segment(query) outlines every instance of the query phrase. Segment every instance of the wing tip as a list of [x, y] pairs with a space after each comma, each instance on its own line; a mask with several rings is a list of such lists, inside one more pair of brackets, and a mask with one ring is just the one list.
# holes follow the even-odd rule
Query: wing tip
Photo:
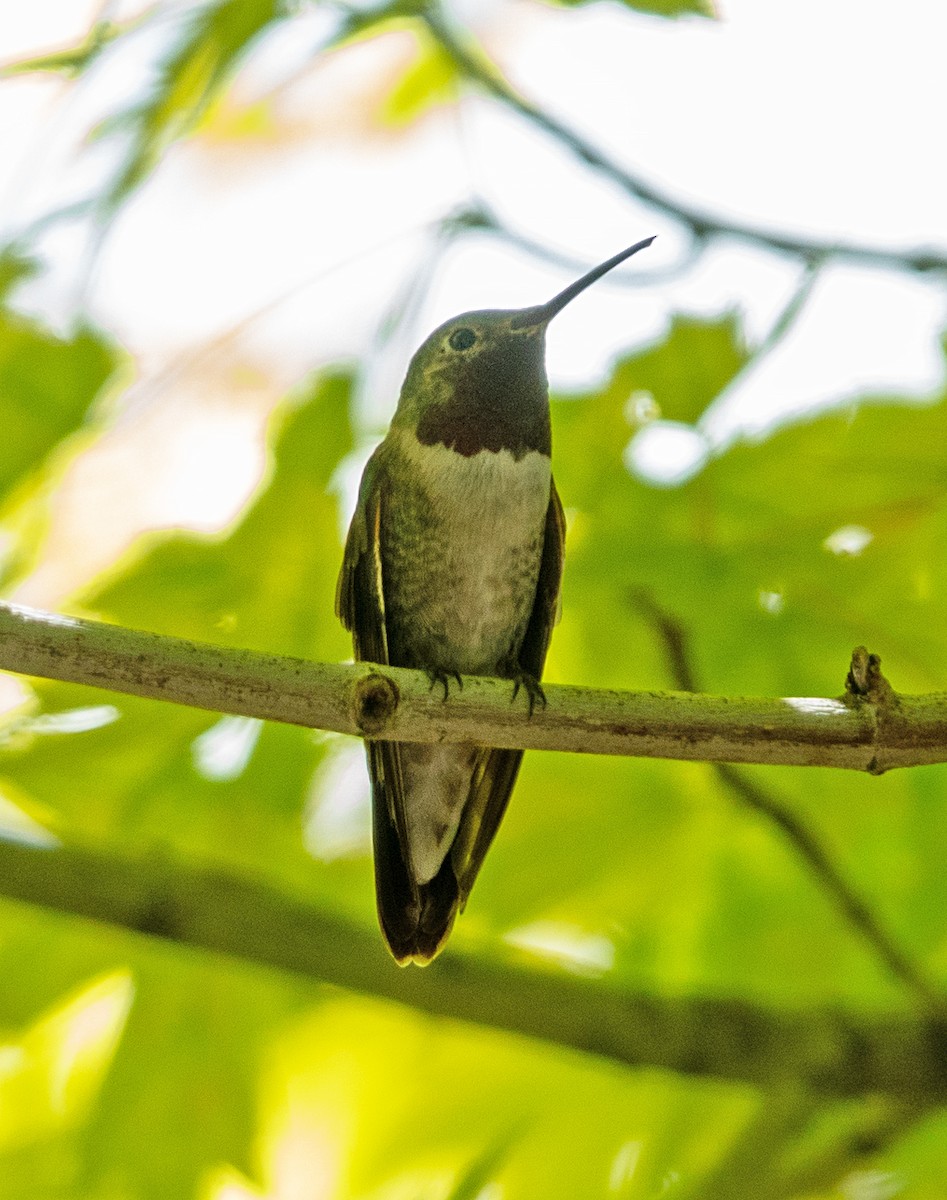
[[433, 951], [421, 950], [417, 948], [398, 954], [389, 942], [388, 945], [391, 955], [398, 967], [405, 968], [412, 965], [423, 968], [429, 966], [442, 950], [446, 941], [446, 937]]
[[400, 968], [412, 965], [426, 967], [438, 956], [445, 946], [452, 929], [457, 908], [450, 913], [447, 923], [436, 931], [426, 930], [416, 927], [412, 936], [394, 936], [382, 919], [381, 926], [387, 946], [393, 958]]
[[395, 896], [389, 897], [380, 888], [377, 893], [379, 923], [390, 953], [399, 966], [415, 965], [426, 966], [435, 959], [444, 947], [452, 930], [456, 916], [461, 907], [461, 898], [452, 872], [447, 864], [447, 869], [442, 869], [431, 883], [420, 887], [417, 901], [402, 903]]

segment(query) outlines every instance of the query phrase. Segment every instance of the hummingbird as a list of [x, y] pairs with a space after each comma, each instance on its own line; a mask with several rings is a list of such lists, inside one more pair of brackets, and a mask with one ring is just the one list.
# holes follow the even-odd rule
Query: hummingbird
[[[468, 311], [440, 325], [413, 354], [389, 431], [367, 463], [346, 541], [336, 600], [337, 615], [352, 634], [356, 660], [421, 669], [448, 694], [448, 679], [468, 674], [502, 677], [527, 692], [530, 710], [545, 699], [539, 682], [558, 611], [566, 525], [551, 471], [550, 414], [544, 356], [546, 330], [551, 320], [592, 283], [654, 241], [649, 237], [602, 262], [544, 304], [523, 309]], [[466, 901], [509, 801], [524, 752], [472, 744], [366, 743], [372, 789], [375, 886], [380, 927], [397, 963], [427, 965], [440, 951]]]

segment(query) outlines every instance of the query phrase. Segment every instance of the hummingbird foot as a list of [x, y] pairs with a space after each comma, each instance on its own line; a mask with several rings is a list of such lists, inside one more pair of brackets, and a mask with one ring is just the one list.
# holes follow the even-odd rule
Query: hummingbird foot
[[514, 685], [510, 704], [514, 702], [521, 688], [527, 693], [530, 718], [538, 701], [544, 709], [546, 707], [547, 701], [544, 691], [538, 679], [520, 668], [516, 668], [510, 677], [513, 679]]
[[462, 678], [459, 672], [455, 670], [445, 670], [441, 668], [424, 668], [429, 680], [429, 690], [433, 690], [437, 686], [443, 687], [443, 701], [447, 700], [449, 692], [448, 680], [452, 678], [456, 681], [459, 690], [463, 688]]

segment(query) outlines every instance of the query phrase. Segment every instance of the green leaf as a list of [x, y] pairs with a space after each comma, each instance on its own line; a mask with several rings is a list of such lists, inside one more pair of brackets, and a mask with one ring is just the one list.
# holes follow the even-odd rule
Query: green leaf
[[195, 1196], [209, 1167], [223, 1160], [250, 1167], [255, 1119], [257, 1076], [268, 1046], [280, 1024], [301, 1002], [305, 995], [291, 980], [261, 977], [240, 964], [190, 956], [174, 948], [128, 947], [136, 964], [137, 998], [125, 1037], [95, 1113], [85, 1130], [80, 1181], [91, 1190], [118, 1177], [124, 1179], [136, 1200], [164, 1200], [169, 1196]]
[[120, 1039], [133, 993], [127, 972], [118, 971], [93, 981], [37, 1018], [15, 1041], [5, 1047], [4, 1069], [0, 1079], [0, 1111], [5, 1118], [0, 1126], [0, 1162], [35, 1143], [48, 1141], [68, 1133], [86, 1121]]
[[[642, 13], [669, 18], [676, 18], [688, 15], [695, 15], [715, 19], [719, 16], [714, 0], [621, 0], [626, 7]], [[596, 0], [546, 0], [564, 7], [578, 7], [579, 5], [596, 2]]]
[[[37, 684], [43, 721], [24, 720], [10, 728], [2, 759], [2, 791], [62, 837], [101, 845], [148, 847], [156, 898], [165, 872], [182, 856], [228, 864], [247, 875], [260, 875], [314, 904], [347, 908], [367, 923], [374, 921], [370, 864], [365, 855], [331, 864], [316, 863], [305, 851], [303, 815], [314, 774], [333, 744], [291, 727], [218, 719], [215, 715], [67, 685]], [[83, 964], [91, 973], [116, 957], [133, 965], [137, 996], [129, 1026], [93, 1116], [78, 1135], [46, 1142], [42, 1157], [65, 1194], [111, 1195], [110, 1187], [141, 1200], [195, 1195], [210, 1169], [226, 1161], [250, 1172], [256, 1072], [279, 1019], [313, 989], [242, 967], [100, 930], [75, 938], [75, 923], [32, 915], [24, 925], [3, 924], [6, 908], [0, 904], [0, 960], [26, 994], [9, 999], [19, 1006], [37, 991], [55, 994]], [[353, 447], [348, 415], [350, 381], [336, 376], [313, 387], [274, 422], [273, 470], [242, 521], [222, 539], [174, 534], [153, 538], [88, 599], [111, 618], [186, 634], [337, 657], [347, 652], [346, 637], [333, 616], [334, 575], [340, 558], [338, 502], [329, 487], [338, 461]], [[0, 1169], [0, 1200], [19, 1195], [5, 1191]], [[39, 953], [45, 965], [29, 964], [28, 955]]]
[[107, 21], [95, 21], [85, 38], [75, 46], [61, 51], [14, 61], [0, 69], [0, 77], [37, 73], [60, 73], [69, 77], [79, 75], [96, 62], [104, 49], [124, 31], [122, 25]]
[[626, 414], [634, 424], [655, 414], [666, 420], [694, 424], [748, 361], [737, 319], [733, 315], [717, 320], [705, 320], [677, 315], [672, 318], [666, 337], [652, 348], [620, 362], [600, 400], [601, 406], [614, 404], [619, 414], [625, 406]]
[[57, 337], [36, 322], [0, 308], [0, 419], [5, 433], [0, 446], [0, 502], [29, 475], [36, 470], [65, 437], [77, 430], [86, 420], [91, 406], [116, 368], [118, 362], [115, 350], [96, 330], [83, 326], [70, 338]]
[[[29, 571], [47, 532], [48, 503], [53, 484], [76, 453], [85, 447], [97, 428], [97, 402], [119, 366], [118, 352], [102, 333], [88, 326], [80, 326], [70, 337], [57, 336], [39, 323], [0, 306], [0, 418], [5, 433], [0, 446], [0, 520], [3, 548], [0, 558], [0, 583], [6, 588]], [[33, 269], [31, 262], [10, 249], [0, 259], [0, 290], [12, 288]]]
[[[0, 1167], [0, 1200], [34, 1200], [35, 1196], [132, 1197], [136, 1200], [163, 1200], [168, 1196], [196, 1196], [207, 1169], [221, 1161], [248, 1163], [256, 1115], [257, 1077], [265, 1051], [284, 1021], [312, 999], [316, 989], [209, 956], [197, 956], [159, 942], [28, 909], [0, 902], [0, 950], [4, 969], [0, 998], [0, 1023], [26, 1029], [6, 1039], [4, 1066], [12, 1063], [12, 1050], [31, 1038], [35, 1050], [29, 1064], [35, 1078], [50, 1077], [53, 1109], [48, 1115], [34, 1102], [18, 1113], [0, 1102]], [[134, 997], [124, 1032], [114, 1019], [115, 1002], [103, 1008], [101, 990], [109, 980], [130, 982]], [[76, 1077], [77, 1067], [85, 1071], [85, 1085], [94, 1085], [94, 1103], [63, 1105], [62, 1083]], [[70, 1036], [36, 1045], [36, 1035], [82, 1002], [86, 1006], [63, 1032]], [[33, 1135], [10, 1145], [9, 1134], [31, 1121]]]
[[[285, 1032], [264, 1076], [263, 1189], [275, 1190], [281, 1164], [293, 1151], [300, 1179], [322, 1175], [328, 1195], [440, 1196], [489, 1195], [496, 1189], [511, 1200], [558, 1197], [655, 1196], [671, 1172], [697, 1179], [713, 1149], [725, 1148], [752, 1117], [760, 1101], [750, 1090], [710, 1082], [698, 1090], [679, 1080], [655, 1074], [604, 1070], [593, 1060], [547, 1050], [522, 1040], [419, 1017], [399, 1008], [360, 999], [329, 999]], [[682, 1117], [670, 1128], [668, 1118], [682, 1109]]]
[[114, 207], [142, 182], [172, 143], [190, 131], [232, 76], [254, 41], [286, 12], [285, 0], [214, 0], [197, 8], [185, 6], [181, 13], [180, 38], [160, 68], [149, 98], [102, 127], [101, 134], [117, 128], [132, 135], [132, 149], [111, 190], [109, 203]]
[[15, 245], [7, 244], [0, 252], [0, 302], [6, 303], [11, 292], [16, 288], [18, 284], [35, 275], [39, 268], [37, 260]]
[[[302, 835], [303, 810], [311, 778], [335, 742], [296, 728], [245, 721], [221, 721], [213, 714], [65, 684], [39, 683], [36, 690], [45, 718], [14, 727], [0, 755], [5, 790], [29, 813], [66, 836], [103, 843], [155, 844], [170, 853], [212, 858], [270, 876], [281, 885], [322, 888], [327, 895], [336, 876], [366, 875], [365, 858], [320, 871], [305, 851]], [[335, 578], [340, 560], [338, 501], [330, 487], [338, 461], [353, 448], [348, 413], [352, 382], [345, 376], [326, 377], [275, 420], [274, 470], [242, 520], [225, 538], [178, 533], [155, 536], [83, 602], [109, 620], [177, 635], [321, 659], [341, 658], [351, 653], [347, 637], [334, 615]], [[370, 886], [359, 893], [359, 913], [371, 915]], [[95, 802], [87, 795], [94, 778]]]
[[225, 536], [183, 533], [159, 534], [143, 539], [134, 555], [80, 600], [83, 608], [109, 620], [171, 634], [316, 659], [337, 659], [350, 653], [349, 642], [334, 614], [335, 580], [341, 560], [339, 506], [333, 483], [336, 466], [354, 448], [349, 419], [352, 380], [347, 376], [335, 375], [316, 380], [309, 392], [277, 413], [273, 427], [273, 469], [262, 489], [236, 526]]
[[[622, 461], [631, 430], [625, 400], [639, 361], [630, 359], [601, 393], [554, 404], [556, 477], [569, 517], [562, 623], [553, 638], [548, 675], [568, 682], [632, 688], [680, 687], [655, 611], [671, 620], [698, 686], [717, 692], [802, 696], [841, 693], [851, 649], [860, 642], [881, 653], [895, 686], [914, 691], [941, 687], [947, 665], [947, 570], [942, 549], [947, 542], [947, 403], [921, 406], [889, 400], [800, 422], [756, 443], [738, 443], [680, 488], [656, 488], [630, 474]], [[514, 930], [518, 944], [559, 942], [561, 953], [613, 965], [612, 976], [649, 980], [656, 988], [766, 994], [778, 1002], [813, 1003], [841, 993], [852, 1003], [885, 1006], [905, 995], [839, 913], [778, 829], [748, 810], [711, 767], [528, 755], [519, 787], [458, 935]], [[751, 778], [806, 821], [843, 872], [913, 957], [947, 978], [943, 939], [947, 910], [936, 852], [944, 769], [934, 768], [870, 779], [843, 773], [773, 769], [752, 770]], [[651, 379], [673, 378], [681, 327], [642, 357]], [[727, 373], [721, 372], [702, 393], [707, 399]]]
[[[1, 1011], [20, 1015], [34, 988], [45, 999], [87, 960], [87, 974], [131, 960], [140, 997], [81, 1148], [58, 1140], [45, 1159], [61, 1184], [81, 1160], [86, 1194], [110, 1182], [126, 1196], [160, 1196], [162, 1156], [181, 1152], [168, 1177], [179, 1195], [226, 1177], [277, 1195], [287, 1161], [331, 1195], [467, 1195], [500, 1187], [505, 1197], [808, 1196], [837, 1194], [881, 1121], [876, 1100], [827, 1107], [789, 1081], [773, 1093], [607, 1067], [600, 1062], [317, 989], [193, 954], [26, 913], [25, 933], [0, 905]], [[636, 435], [628, 392], [647, 389], [674, 418], [695, 421], [745, 361], [736, 323], [676, 320], [664, 342], [622, 363], [602, 392], [554, 402], [556, 476], [570, 517], [563, 619], [553, 638], [548, 677], [603, 686], [676, 687], [664, 618], [700, 687], [796, 696], [839, 692], [853, 645], [879, 650], [894, 685], [919, 690], [943, 686], [947, 613], [947, 404], [909, 405], [891, 398], [785, 427], [763, 441], [732, 445], [683, 487], [655, 488], [626, 469], [627, 442]], [[681, 995], [727, 996], [792, 1008], [904, 1009], [913, 1004], [782, 835], [709, 766], [530, 753], [498, 838], [451, 943], [479, 954], [550, 957], [599, 988], [651, 990], [657, 1007]], [[66, 837], [150, 847], [155, 890], [180, 856], [225, 863], [321, 906], [374, 924], [371, 872], [362, 842], [350, 857], [315, 862], [303, 851], [303, 807], [352, 801], [343, 742], [60, 685], [40, 686], [43, 709], [74, 718], [11, 728], [3, 756], [3, 792]], [[151, 536], [83, 601], [108, 619], [188, 636], [331, 659], [350, 653], [332, 610], [341, 534], [332, 477], [354, 446], [348, 418], [352, 381], [333, 375], [278, 418], [271, 474], [242, 519], [222, 537]], [[878, 780], [845, 772], [759, 768], [748, 776], [806, 823], [885, 928], [935, 980], [947, 979], [947, 897], [939, 848], [947, 838], [943, 768], [895, 772]], [[946, 1167], [942, 1119], [892, 1132], [869, 1167], [909, 1174], [920, 1163], [917, 1196], [933, 1195]], [[111, 701], [118, 719], [84, 727], [73, 710]], [[451, 946], [431, 971], [450, 970]]]
[[433, 41], [423, 28], [413, 24], [411, 30], [416, 42], [416, 51], [412, 62], [384, 99], [381, 115], [384, 124], [396, 127], [407, 126], [438, 104], [455, 102], [458, 95], [459, 75], [456, 65], [437, 43]]

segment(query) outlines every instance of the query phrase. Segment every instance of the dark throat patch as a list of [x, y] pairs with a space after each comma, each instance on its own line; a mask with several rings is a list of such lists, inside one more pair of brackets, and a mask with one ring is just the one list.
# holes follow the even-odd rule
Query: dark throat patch
[[517, 462], [529, 451], [538, 451], [548, 456], [551, 451], [548, 393], [544, 367], [542, 339], [519, 336], [487, 347], [470, 360], [458, 362], [448, 401], [429, 405], [418, 422], [417, 438], [424, 445], [442, 444], [465, 457], [470, 457], [485, 449], [495, 452], [507, 449]]

